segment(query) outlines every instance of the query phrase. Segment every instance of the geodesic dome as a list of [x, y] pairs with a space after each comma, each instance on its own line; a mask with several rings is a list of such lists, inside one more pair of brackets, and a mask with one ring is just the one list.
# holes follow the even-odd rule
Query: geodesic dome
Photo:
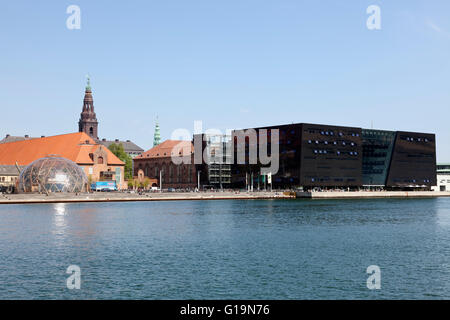
[[34, 161], [26, 167], [24, 168], [19, 177], [19, 184], [18, 191], [23, 193], [36, 192], [82, 192], [86, 191], [86, 187], [88, 180], [86, 175], [81, 167], [80, 167], [74, 162], [68, 159], [60, 157], [45, 157]]

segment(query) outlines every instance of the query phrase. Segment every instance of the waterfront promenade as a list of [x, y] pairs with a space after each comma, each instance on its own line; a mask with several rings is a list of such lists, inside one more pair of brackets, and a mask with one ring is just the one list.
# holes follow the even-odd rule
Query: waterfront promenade
[[6, 194], [0, 195], [0, 204], [15, 204], [38, 203], [53, 203], [90, 202], [116, 202], [139, 201], [164, 201], [187, 200], [235, 200], [268, 199], [291, 198], [295, 196], [281, 192], [226, 192], [179, 192], [147, 193], [141, 194], [133, 193], [111, 192], [104, 193], [100, 192], [96, 193], [68, 194], [70, 193], [53, 193], [48, 196], [44, 194]]
[[183, 192], [147, 193], [142, 194], [132, 193], [113, 192], [107, 193], [84, 193], [80, 194], [60, 193], [54, 193], [49, 195], [41, 194], [4, 194], [0, 195], [0, 204], [66, 203], [79, 202], [119, 202], [142, 201], [166, 201], [189, 200], [236, 200], [271, 199], [292, 199], [296, 198], [305, 199], [350, 199], [393, 198], [421, 198], [450, 197], [450, 192], [436, 192], [416, 191], [412, 192], [400, 191], [393, 191], [371, 192], [364, 191], [356, 192], [340, 192], [336, 191], [318, 192], [263, 192], [265, 191], [253, 192], [226, 191], [224, 192]]
[[296, 192], [296, 198], [319, 199], [353, 199], [376, 198], [427, 198], [446, 197], [450, 197], [450, 192], [422, 191], [352, 191], [348, 192], [344, 191], [327, 191], [323, 192]]

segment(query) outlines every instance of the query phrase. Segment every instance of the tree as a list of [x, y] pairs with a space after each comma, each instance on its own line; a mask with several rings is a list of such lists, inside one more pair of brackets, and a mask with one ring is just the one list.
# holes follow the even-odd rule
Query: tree
[[139, 186], [139, 180], [137, 179], [133, 179], [133, 185], [136, 190]]
[[143, 185], [145, 189], [149, 189], [148, 188], [150, 184], [150, 180], [149, 178], [145, 178], [143, 182]]
[[134, 184], [133, 180], [128, 180], [128, 187], [129, 189], [133, 189], [134, 185]]
[[122, 161], [125, 163], [125, 170], [124, 168], [125, 180], [127, 180], [132, 179], [133, 175], [132, 168], [132, 158], [126, 153], [125, 152], [122, 144], [116, 145], [118, 144], [113, 143], [108, 147], [111, 152], [115, 155]]

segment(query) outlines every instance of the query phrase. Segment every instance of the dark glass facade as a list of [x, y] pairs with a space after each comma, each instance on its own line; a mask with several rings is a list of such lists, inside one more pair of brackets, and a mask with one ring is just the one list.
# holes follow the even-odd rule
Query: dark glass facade
[[[255, 128], [256, 132], [256, 145], [255, 149], [259, 156], [259, 144], [263, 133], [261, 129], [266, 130], [267, 154], [270, 158], [273, 149], [271, 143], [272, 136], [274, 128], [278, 130], [279, 138], [278, 148], [279, 156], [279, 168], [277, 173], [272, 176], [272, 184], [278, 188], [286, 188], [300, 184], [300, 174], [301, 146], [302, 142], [301, 138], [302, 124], [292, 124], [290, 125], [285, 125], [266, 127]], [[249, 137], [245, 137], [245, 163], [241, 165], [237, 156], [238, 144], [237, 131], [232, 132], [232, 138], [234, 142], [234, 161], [232, 167], [232, 187], [239, 187], [252, 186], [255, 188], [263, 188], [267, 186], [268, 180], [267, 176], [261, 175], [261, 167], [265, 167], [261, 162], [258, 155], [256, 164], [250, 164], [250, 150], [253, 143]]]
[[396, 132], [370, 129], [362, 129], [363, 147], [363, 165], [362, 177], [364, 186], [385, 186], [393, 151], [396, 136]]
[[428, 187], [437, 185], [436, 172], [436, 158], [435, 135], [431, 134], [408, 132], [397, 132], [393, 153], [386, 184], [389, 187], [400, 187], [404, 188], [421, 186]]
[[[435, 138], [434, 134], [400, 132], [314, 124], [294, 124], [255, 128], [257, 135], [256, 143], [259, 144], [261, 129], [267, 129], [268, 152], [269, 156], [272, 148], [270, 144], [271, 130], [279, 129], [279, 171], [272, 176], [272, 188], [282, 188], [303, 187], [307, 189], [318, 187], [333, 188], [359, 188], [365, 186], [378, 186], [388, 188], [429, 188], [436, 184], [436, 167]], [[260, 175], [260, 170], [263, 166], [259, 161], [255, 164], [249, 164], [249, 148], [253, 142], [246, 136], [245, 141], [245, 164], [239, 164], [237, 160], [237, 139], [234, 131], [232, 135], [234, 142], [234, 163], [232, 167], [232, 187], [243, 187], [251, 185], [253, 176], [253, 186], [264, 186], [267, 182], [265, 177]]]
[[300, 168], [300, 185], [306, 187], [356, 187], [362, 185], [362, 179], [361, 175], [362, 167], [362, 149], [361, 128], [344, 127], [309, 124], [302, 124], [302, 142]]

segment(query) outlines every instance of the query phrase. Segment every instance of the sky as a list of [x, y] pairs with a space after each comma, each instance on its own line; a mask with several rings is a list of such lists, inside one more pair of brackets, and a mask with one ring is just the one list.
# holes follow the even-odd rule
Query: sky
[[[203, 130], [214, 128], [222, 130], [302, 122], [394, 130], [429, 132], [437, 134], [437, 162], [450, 162], [450, 1], [407, 1], [257, 0], [80, 1], [2, 1], [0, 14], [0, 136], [13, 135], [47, 136], [78, 131], [78, 124], [86, 82], [86, 74], [90, 73], [95, 109], [99, 123], [99, 138], [131, 140], [146, 150], [152, 147], [155, 119], [159, 119], [162, 139], [170, 139], [175, 129], [184, 128], [193, 133], [195, 120], [203, 121]], [[369, 30], [365, 24], [370, 15], [365, 11], [369, 5], [378, 5], [381, 11], [381, 30]], [[81, 11], [80, 29], [67, 29], [66, 22], [70, 15], [66, 11], [69, 5], [78, 5]]]

